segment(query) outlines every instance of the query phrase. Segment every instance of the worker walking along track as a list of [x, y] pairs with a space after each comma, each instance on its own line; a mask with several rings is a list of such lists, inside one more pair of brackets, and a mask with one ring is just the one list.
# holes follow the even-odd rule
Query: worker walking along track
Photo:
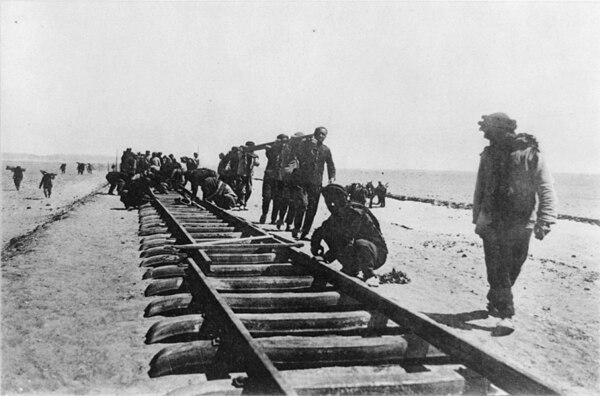
[[231, 378], [231, 387], [217, 392], [211, 386], [178, 389], [174, 394], [198, 395], [213, 394], [465, 394], [483, 394], [501, 391], [518, 394], [555, 394], [559, 393], [540, 381], [452, 334], [424, 315], [410, 311], [379, 295], [359, 280], [345, 275], [303, 253], [298, 243], [267, 232], [206, 202], [191, 202], [186, 190], [156, 196], [154, 201], [140, 208], [141, 266], [145, 268], [143, 278], [149, 281], [145, 294], [152, 299], [145, 311], [145, 317], [164, 317], [148, 329], [146, 343], [164, 343], [165, 347], [150, 362], [150, 377], [202, 372], [208, 380]]

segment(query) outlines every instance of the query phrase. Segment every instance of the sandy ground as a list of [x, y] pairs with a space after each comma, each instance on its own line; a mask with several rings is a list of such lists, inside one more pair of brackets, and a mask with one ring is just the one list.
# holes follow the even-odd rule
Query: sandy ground
[[[143, 271], [138, 267], [137, 211], [124, 211], [118, 197], [98, 194], [76, 207], [60, 220], [39, 229], [13, 249], [2, 253], [2, 394], [163, 394], [169, 390], [205, 381], [202, 375], [181, 376], [150, 379], [147, 375], [150, 359], [163, 346], [143, 344], [144, 333], [157, 319], [143, 317], [143, 310], [149, 300], [142, 296], [147, 283], [141, 280]], [[599, 281], [600, 227], [568, 221], [559, 222], [543, 243], [533, 239], [529, 259], [515, 288], [517, 314], [515, 318], [516, 332], [506, 338], [491, 337], [496, 318], [481, 319], [487, 290], [481, 241], [473, 234], [469, 211], [440, 207], [419, 203], [388, 200], [388, 207], [373, 209], [380, 222], [390, 249], [389, 261], [378, 271], [381, 275], [395, 268], [406, 273], [412, 282], [404, 285], [381, 285], [380, 292], [406, 306], [429, 315], [452, 331], [554, 385], [566, 394], [590, 395], [599, 393]], [[19, 223], [23, 230], [31, 230], [47, 217], [13, 219], [5, 207], [18, 207], [31, 204], [25, 193], [9, 200], [4, 192], [2, 225]], [[255, 221], [259, 218], [260, 196], [256, 193], [250, 200], [249, 211], [233, 213]], [[80, 183], [71, 196], [71, 200], [84, 196], [96, 187]], [[319, 224], [327, 215], [323, 205], [314, 224]], [[278, 232], [273, 225], [265, 225], [266, 230]], [[103, 175], [90, 177], [101, 184]], [[260, 181], [254, 187], [260, 192]]]
[[[12, 172], [2, 169], [2, 193], [1, 197], [2, 203], [2, 243], [3, 249], [12, 238], [26, 234], [53, 217], [61, 214], [62, 210], [75, 200], [84, 196], [103, 185], [106, 181], [104, 177], [107, 171], [97, 171], [90, 174], [78, 175], [73, 164], [69, 164], [65, 174], [60, 174], [58, 168], [60, 164], [56, 163], [32, 162], [9, 164], [14, 165], [20, 165], [26, 169], [20, 190], [16, 190], [12, 177]], [[39, 187], [42, 175], [39, 170], [56, 173], [52, 194], [50, 198], [45, 198], [43, 192]]]

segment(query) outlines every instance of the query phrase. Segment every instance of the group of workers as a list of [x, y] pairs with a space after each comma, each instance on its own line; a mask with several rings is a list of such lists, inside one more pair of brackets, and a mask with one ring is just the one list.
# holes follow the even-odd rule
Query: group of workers
[[[92, 174], [94, 168], [91, 163], [85, 163], [77, 162], [77, 172], [80, 176], [84, 174], [87, 169], [88, 174]], [[60, 169], [62, 173], [65, 173], [66, 165], [67, 164], [61, 164], [61, 165]]]
[[[42, 174], [42, 178], [39, 184], [39, 189], [43, 189], [44, 196], [47, 198], [51, 197], [53, 186], [53, 181], [57, 175], [56, 173], [48, 172], [45, 170], [39, 170]], [[19, 166], [6, 166], [6, 170], [9, 170], [13, 172], [13, 180], [16, 190], [20, 191], [22, 180], [23, 182], [25, 169], [18, 165]], [[77, 162], [77, 170], [78, 174], [83, 174], [86, 168], [91, 175], [93, 168], [92, 163], [83, 163]], [[61, 174], [65, 174], [67, 164], [62, 162], [59, 168]]]
[[[476, 233], [482, 238], [489, 289], [487, 296], [487, 311], [489, 315], [500, 319], [491, 333], [495, 336], [510, 335], [515, 329], [512, 319], [515, 314], [514, 300], [512, 289], [527, 258], [532, 234], [539, 240], [543, 240], [557, 219], [557, 199], [552, 178], [535, 137], [525, 133], [516, 133], [517, 123], [503, 112], [483, 116], [477, 124], [490, 144], [482, 151], [476, 182], [473, 206], [473, 221]], [[366, 283], [378, 284], [373, 271], [385, 262], [387, 251], [377, 220], [363, 204], [352, 202], [346, 189], [334, 184], [330, 184], [321, 190], [331, 215], [313, 234], [311, 240], [311, 251], [313, 255], [322, 257], [327, 263], [337, 259], [343, 266], [342, 272], [355, 276], [360, 270]], [[327, 244], [328, 252], [320, 245], [323, 240]], [[355, 185], [352, 192], [358, 190]]]
[[[257, 146], [252, 142], [233, 148], [226, 154], [221, 154], [217, 172], [204, 168], [198, 169], [199, 162], [186, 163], [186, 173], [195, 171], [205, 200], [211, 201], [226, 209], [237, 207], [245, 209], [252, 192], [253, 169], [259, 164], [256, 150], [265, 148], [267, 161], [262, 186], [262, 212], [259, 223], [266, 223], [269, 210], [272, 206], [270, 221], [280, 230], [284, 223], [295, 239], [307, 240], [317, 211], [320, 196], [323, 195], [330, 217], [314, 230], [310, 239], [312, 254], [328, 263], [336, 260], [342, 264], [342, 272], [350, 276], [357, 276], [371, 286], [378, 286], [378, 281], [374, 271], [385, 263], [388, 252], [378, 221], [366, 205], [369, 198], [369, 207], [373, 207], [373, 197], [377, 198], [379, 207], [384, 207], [388, 184], [357, 183], [344, 187], [335, 183], [336, 171], [330, 149], [324, 144], [328, 131], [323, 127], [317, 127], [312, 135], [297, 133], [291, 136], [280, 134], [273, 143]], [[531, 234], [541, 241], [556, 220], [556, 197], [551, 176], [546, 166], [537, 141], [533, 136], [516, 132], [516, 122], [502, 112], [484, 116], [478, 124], [489, 144], [482, 153], [476, 183], [473, 210], [473, 221], [476, 226], [475, 232], [482, 238], [489, 286], [487, 311], [491, 315], [501, 319], [494, 330], [495, 335], [506, 335], [515, 330], [511, 319], [516, 314], [511, 290], [527, 257]], [[149, 157], [157, 172], [164, 172], [163, 176], [173, 178], [175, 167], [172, 156], [162, 157], [158, 153]], [[130, 178], [140, 166], [135, 159], [120, 168]], [[323, 175], [327, 166], [328, 183], [323, 188]]]
[[311, 229], [317, 210], [322, 187], [324, 170], [326, 165], [329, 185], [335, 181], [336, 170], [330, 149], [324, 143], [328, 133], [327, 129], [323, 127], [317, 127], [312, 135], [305, 136], [302, 132], [295, 133], [291, 138], [284, 134], [277, 135], [277, 140], [266, 148], [267, 163], [263, 180], [263, 190], [262, 213], [259, 223], [265, 224], [270, 204], [272, 201], [271, 223], [277, 225], [278, 229], [285, 223], [287, 231], [291, 231], [294, 238], [299, 239], [306, 239]]
[[198, 172], [208, 171], [216, 177], [216, 173], [207, 169], [199, 169], [200, 162], [198, 153], [193, 153], [192, 157], [180, 157], [180, 162], [173, 154], [165, 155], [161, 152], [152, 152], [148, 151], [135, 153], [128, 147], [122, 154], [118, 169], [114, 164], [111, 171], [107, 173], [106, 178], [110, 185], [108, 194], [113, 195], [115, 191], [119, 194], [126, 208], [135, 208], [149, 200], [149, 189], [153, 188], [160, 193], [166, 193], [169, 188], [183, 187], [190, 180], [195, 188], [194, 195], [197, 189], [195, 182]]
[[345, 187], [351, 201], [366, 205], [368, 199], [369, 203], [369, 208], [373, 207], [374, 198], [378, 198], [375, 204], [381, 207], [385, 207], [385, 201], [389, 184], [383, 184], [380, 180], [375, 188], [371, 180], [364, 185], [360, 183], [353, 183]]
[[253, 152], [255, 145], [253, 141], [248, 141], [242, 146], [233, 146], [227, 154], [219, 153], [219, 162], [217, 172], [219, 179], [231, 187], [237, 198], [235, 206], [243, 210], [247, 209], [246, 205], [252, 193], [252, 181], [254, 172], [254, 168], [260, 165], [257, 154]]

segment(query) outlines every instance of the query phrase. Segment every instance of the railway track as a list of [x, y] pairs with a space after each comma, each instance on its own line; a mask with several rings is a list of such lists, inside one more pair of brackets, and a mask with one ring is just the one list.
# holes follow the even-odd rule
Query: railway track
[[406, 309], [378, 294], [356, 278], [349, 277], [302, 253], [298, 243], [267, 232], [208, 203], [183, 199], [190, 193], [182, 190], [155, 197], [155, 201], [140, 208], [140, 265], [145, 271], [143, 277], [149, 281], [145, 294], [152, 299], [145, 310], [145, 316], [161, 318], [147, 331], [146, 344], [164, 343], [165, 347], [152, 358], [149, 373], [151, 377], [195, 373], [204, 374], [208, 380], [229, 379], [226, 387], [182, 388], [172, 393], [177, 395], [240, 394], [515, 394], [558, 394], [557, 390], [449, 332], [426, 316]]

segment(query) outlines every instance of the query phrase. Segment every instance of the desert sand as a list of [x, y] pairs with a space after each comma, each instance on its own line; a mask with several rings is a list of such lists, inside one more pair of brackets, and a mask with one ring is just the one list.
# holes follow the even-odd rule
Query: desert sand
[[[30, 187], [14, 195], [3, 179], [3, 246], [17, 236], [30, 232], [29, 236], [15, 240], [2, 253], [2, 383], [1, 394], [161, 394], [189, 384], [202, 384], [205, 380], [202, 375], [175, 376], [153, 379], [147, 376], [150, 359], [163, 345], [144, 345], [144, 335], [148, 328], [161, 318], [143, 318], [143, 310], [150, 300], [142, 296], [147, 283], [141, 280], [137, 211], [125, 211], [117, 196], [106, 195], [107, 188], [80, 200], [104, 185], [103, 174], [97, 173], [84, 179], [77, 179], [48, 200], [40, 199], [41, 191]], [[559, 221], [544, 241], [532, 240], [530, 256], [514, 289], [517, 312], [515, 319], [516, 331], [508, 337], [491, 337], [491, 331], [497, 319], [483, 317], [487, 288], [481, 240], [473, 233], [469, 211], [414, 202], [389, 200], [386, 208], [374, 208], [390, 250], [388, 262], [376, 272], [383, 274], [395, 269], [403, 272], [412, 280], [407, 284], [385, 284], [378, 287], [379, 292], [413, 310], [425, 313], [454, 333], [509, 361], [570, 395], [599, 394], [599, 281], [600, 227], [566, 220]], [[260, 182], [256, 182], [248, 211], [232, 211], [236, 214], [256, 222], [260, 215]], [[314, 226], [318, 226], [328, 214], [322, 204]], [[263, 225], [266, 230], [290, 236], [271, 225]], [[24, 211], [36, 211], [44, 216], [20, 216]], [[45, 212], [64, 213], [58, 217]]]

